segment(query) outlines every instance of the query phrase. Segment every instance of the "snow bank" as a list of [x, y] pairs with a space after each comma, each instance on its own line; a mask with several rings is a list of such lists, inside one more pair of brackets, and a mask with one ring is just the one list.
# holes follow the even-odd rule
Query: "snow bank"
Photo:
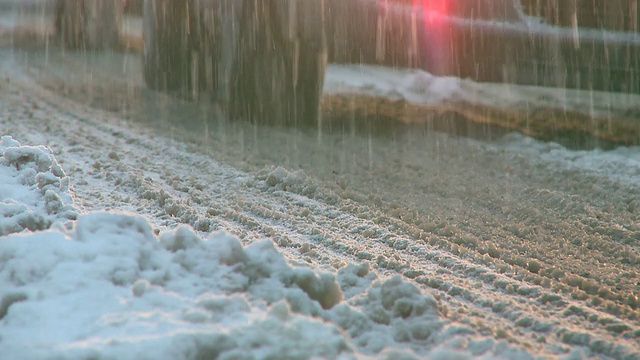
[[552, 163], [556, 166], [560, 165], [567, 168], [577, 169], [604, 175], [610, 179], [628, 186], [640, 187], [640, 146], [621, 147], [605, 151], [600, 149], [576, 151], [567, 149], [559, 144], [540, 141], [514, 132], [506, 136], [501, 140], [500, 145], [514, 153], [524, 153], [535, 159], [540, 159], [545, 162]]
[[393, 99], [399, 99], [422, 104], [436, 104], [451, 100], [461, 99], [463, 92], [461, 85], [461, 79], [454, 77], [440, 77], [421, 70], [409, 69], [395, 69], [381, 66], [361, 65], [344, 65], [330, 64], [325, 81], [324, 92], [328, 94], [343, 93], [361, 93]]
[[[93, 213], [79, 216], [73, 230], [49, 230], [0, 238], [0, 297], [0, 351], [5, 359], [110, 359], [287, 358], [353, 358], [359, 353], [384, 357], [416, 358], [430, 348], [435, 358], [471, 358], [470, 352], [462, 352], [459, 336], [473, 335], [472, 329], [450, 323], [442, 317], [438, 300], [399, 277], [380, 279], [364, 265], [350, 265], [340, 270], [337, 276], [317, 270], [291, 266], [268, 239], [244, 247], [237, 238], [223, 233], [215, 233], [203, 240], [186, 225], [157, 238], [149, 222], [138, 216], [125, 214]], [[481, 351], [504, 348], [506, 344], [492, 343]], [[352, 296], [345, 301], [342, 288], [349, 289]], [[478, 348], [472, 340], [468, 351]]]
[[[471, 328], [447, 320], [445, 310], [437, 299], [400, 276], [381, 278], [366, 263], [346, 265], [336, 273], [292, 265], [269, 239], [244, 245], [237, 237], [219, 231], [204, 239], [187, 226], [181, 226], [158, 236], [149, 221], [135, 214], [99, 212], [79, 215], [76, 220], [61, 226], [22, 227], [25, 218], [42, 219], [48, 224], [59, 219], [77, 218], [70, 207], [69, 182], [49, 148], [22, 146], [10, 137], [3, 137], [0, 146], [2, 153], [0, 179], [7, 187], [1, 187], [4, 229], [31, 229], [17, 233], [13, 230], [0, 237], [0, 352], [2, 360], [23, 359], [253, 359], [356, 358], [366, 356], [391, 359], [500, 357], [528, 359], [529, 355], [500, 340], [478, 336]], [[308, 181], [301, 173], [287, 173], [277, 168], [265, 174], [272, 187], [299, 186], [304, 190]], [[61, 205], [52, 206], [47, 196], [58, 199]], [[22, 208], [15, 215], [6, 209]]]
[[340, 284], [334, 275], [321, 271], [291, 266], [269, 240], [261, 241], [244, 247], [238, 239], [224, 233], [214, 233], [207, 239], [200, 238], [188, 227], [180, 227], [157, 238], [147, 220], [134, 215], [105, 213], [80, 215], [72, 230], [50, 230], [0, 238], [0, 293], [2, 301], [0, 316], [0, 350], [4, 359], [85, 358], [151, 359], [200, 358], [296, 358], [354, 356], [353, 352], [377, 353], [413, 340], [427, 341], [444, 326], [436, 300], [398, 277], [374, 282], [370, 273], [354, 266], [343, 269], [339, 277], [345, 285], [361, 282], [361, 292], [348, 303], [344, 301]]
[[422, 70], [416, 69], [393, 68], [369, 65], [355, 65], [329, 64], [326, 76], [324, 90], [325, 94], [363, 94], [388, 98], [394, 100], [403, 100], [419, 104], [432, 105], [462, 101], [499, 108], [529, 111], [533, 108], [552, 108], [577, 111], [596, 116], [618, 116], [626, 118], [635, 111], [640, 100], [640, 95], [636, 94], [559, 88], [505, 83], [491, 83], [481, 82], [449, 76], [435, 76]]
[[302, 358], [317, 356], [333, 358], [350, 349], [340, 329], [314, 316], [342, 301], [342, 293], [332, 274], [291, 267], [268, 240], [244, 248], [237, 238], [219, 232], [204, 240], [185, 226], [157, 238], [148, 222], [144, 218], [125, 214], [95, 213], [80, 216], [73, 230], [63, 232], [50, 230], [26, 235], [15, 235], [0, 239], [0, 252], [3, 264], [0, 275], [4, 313], [0, 325], [0, 353], [19, 359], [55, 358], [70, 359], [92, 357], [103, 358], [140, 359], [208, 358], [217, 355], [232, 356]]

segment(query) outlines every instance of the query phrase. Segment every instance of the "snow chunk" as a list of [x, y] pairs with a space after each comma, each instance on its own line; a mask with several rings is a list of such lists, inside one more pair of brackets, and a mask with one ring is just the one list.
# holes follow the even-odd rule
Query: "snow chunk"
[[0, 236], [27, 230], [35, 231], [49, 228], [54, 222], [75, 219], [77, 215], [69, 191], [69, 179], [61, 168], [50, 149], [43, 146], [32, 147], [24, 146], [9, 136], [3, 136], [0, 140], [0, 183], [4, 184], [0, 190]]
[[338, 271], [338, 279], [341, 288], [345, 294], [345, 297], [348, 299], [365, 291], [377, 277], [376, 272], [372, 272], [368, 263], [363, 263], [361, 264], [350, 264]]
[[[446, 322], [442, 320], [438, 303], [431, 294], [422, 293], [417, 287], [398, 276], [387, 279], [374, 281], [365, 293], [354, 297], [349, 302], [350, 306], [343, 304], [336, 306], [329, 315], [332, 320], [347, 330], [349, 334], [364, 352], [377, 353], [387, 348], [412, 346], [417, 352], [420, 344], [432, 343], [442, 329]], [[350, 267], [346, 272], [356, 274], [360, 270], [359, 284], [368, 276], [358, 267]], [[341, 278], [352, 282], [355, 278], [342, 274]]]
[[308, 177], [303, 170], [290, 171], [281, 166], [275, 167], [271, 166], [261, 170], [257, 176], [258, 181], [263, 181], [267, 189], [282, 191], [287, 191], [310, 197], [317, 191], [317, 184]]
[[450, 77], [439, 77], [423, 71], [418, 70], [410, 77], [409, 77], [404, 85], [408, 94], [406, 96], [414, 101], [434, 103], [438, 103], [455, 98], [455, 96], [461, 93], [460, 81], [458, 78]]
[[40, 173], [51, 171], [55, 176], [60, 177], [66, 176], [64, 172], [53, 156], [51, 150], [43, 146], [32, 147], [30, 146], [22, 146], [18, 147], [7, 147], [3, 152], [4, 163], [8, 165], [14, 165], [18, 169], [23, 169], [30, 166]]
[[76, 228], [76, 240], [83, 242], [96, 241], [118, 241], [123, 235], [127, 235], [127, 241], [137, 241], [141, 243], [155, 243], [156, 239], [150, 224], [142, 217], [132, 215], [101, 212], [84, 215], [78, 221]]
[[196, 246], [200, 239], [188, 226], [181, 226], [176, 229], [172, 231], [165, 233], [160, 236], [160, 241], [163, 247], [168, 250], [172, 252], [176, 252], [179, 250], [184, 250], [188, 248]]
[[21, 146], [19, 142], [12, 138], [11, 136], [5, 135], [0, 138], [0, 153], [4, 153], [5, 150], [10, 147], [19, 147]]
[[343, 299], [343, 294], [333, 275], [326, 273], [318, 273], [308, 269], [299, 268], [292, 272], [290, 279], [312, 299], [318, 301], [324, 309], [329, 309], [338, 303]]

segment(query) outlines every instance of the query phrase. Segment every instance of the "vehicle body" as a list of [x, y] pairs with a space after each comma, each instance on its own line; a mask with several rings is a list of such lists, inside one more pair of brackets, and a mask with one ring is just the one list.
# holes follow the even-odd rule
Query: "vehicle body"
[[[182, 92], [198, 99], [207, 94], [224, 105], [232, 116], [279, 124], [318, 123], [320, 98], [326, 62], [368, 63], [424, 69], [436, 75], [447, 75], [492, 82], [504, 82], [609, 91], [640, 92], [640, 44], [638, 0], [144, 0], [144, 70], [146, 83], [155, 90]], [[101, 0], [57, 0], [61, 2], [95, 2]]]
[[114, 48], [118, 45], [120, 24], [122, 12], [126, 0], [57, 0], [55, 7], [55, 28], [65, 46], [75, 49], [97, 49]]
[[294, 1], [286, 0], [235, 0], [201, 1], [145, 0], [144, 5], [144, 41], [143, 64], [146, 83], [154, 89], [179, 92], [193, 98], [212, 98], [223, 106], [231, 118], [243, 118], [254, 122], [281, 125], [294, 125], [302, 121], [314, 124], [319, 122], [320, 101], [326, 64], [326, 49], [323, 13], [323, 0]]
[[375, 62], [388, 65], [422, 68], [436, 75], [448, 75], [488, 82], [502, 82], [609, 91], [640, 92], [640, 36], [638, 0], [352, 0], [335, 3], [336, 13], [347, 14], [348, 22], [333, 16], [336, 28], [326, 37], [331, 40], [329, 62]]

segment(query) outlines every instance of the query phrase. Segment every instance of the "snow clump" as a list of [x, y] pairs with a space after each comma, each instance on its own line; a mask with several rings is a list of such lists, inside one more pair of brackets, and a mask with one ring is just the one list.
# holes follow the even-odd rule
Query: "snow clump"
[[69, 189], [69, 180], [49, 148], [42, 146], [23, 146], [10, 136], [3, 136], [0, 140], [0, 171], [0, 224], [0, 236], [27, 230], [34, 231], [48, 229], [54, 222], [75, 219], [76, 215]]
[[99, 212], [79, 216], [74, 229], [63, 232], [52, 230], [0, 238], [0, 295], [4, 309], [0, 325], [0, 353], [22, 358], [37, 359], [51, 358], [72, 359], [92, 357], [101, 358], [142, 359], [236, 357], [242, 354], [251, 358], [305, 358], [314, 357], [333, 358], [352, 351], [340, 328], [316, 316], [342, 301], [342, 294], [333, 274], [292, 267], [270, 241], [262, 241], [244, 247], [238, 238], [222, 233], [214, 233], [207, 239], [200, 238], [188, 227], [181, 227], [158, 238], [149, 223], [139, 216]]
[[290, 171], [281, 166], [270, 166], [261, 170], [256, 177], [259, 182], [259, 187], [269, 191], [287, 191], [309, 197], [313, 197], [317, 190], [317, 184], [305, 174], [304, 170]]
[[221, 231], [203, 239], [187, 226], [181, 226], [158, 237], [147, 220], [139, 216], [117, 213], [97, 212], [78, 216], [75, 226], [0, 237], [0, 351], [5, 359], [125, 359], [278, 358], [305, 359], [309, 358], [350, 359], [365, 355], [380, 358], [396, 357], [414, 359], [443, 353], [469, 359], [471, 355], [456, 342], [449, 346], [446, 341], [474, 334], [469, 328], [452, 324], [443, 317], [437, 299], [400, 277], [380, 278], [365, 265], [349, 265], [335, 274], [319, 270], [291, 265], [269, 239], [245, 245], [237, 238]]

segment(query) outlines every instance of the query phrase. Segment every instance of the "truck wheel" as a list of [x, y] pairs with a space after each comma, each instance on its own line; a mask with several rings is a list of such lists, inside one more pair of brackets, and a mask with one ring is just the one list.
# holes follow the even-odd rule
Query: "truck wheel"
[[[320, 14], [308, 9], [297, 9], [292, 14], [286, 0], [260, 0], [256, 1], [244, 1], [242, 21], [235, 52], [235, 59], [230, 78], [229, 111], [230, 117], [247, 119], [253, 122], [280, 126], [315, 125], [320, 123], [320, 102], [326, 66], [326, 48], [321, 21], [309, 21], [303, 12]], [[305, 1], [303, 6], [309, 7], [321, 1]]]
[[57, 0], [55, 10], [55, 28], [57, 33], [61, 39], [63, 46], [70, 49], [111, 49], [116, 48], [119, 44], [119, 33], [121, 18], [121, 7], [119, 1], [85, 0]]
[[143, 58], [143, 74], [146, 85], [155, 90], [167, 92], [189, 91], [191, 82], [191, 57], [190, 36], [188, 32], [188, 8], [186, 1], [172, 0], [145, 0], [143, 11], [143, 39], [144, 43]]
[[55, 10], [55, 29], [62, 42], [63, 46], [76, 49], [84, 47], [85, 41], [85, 19], [84, 2], [81, 0], [57, 0]]

